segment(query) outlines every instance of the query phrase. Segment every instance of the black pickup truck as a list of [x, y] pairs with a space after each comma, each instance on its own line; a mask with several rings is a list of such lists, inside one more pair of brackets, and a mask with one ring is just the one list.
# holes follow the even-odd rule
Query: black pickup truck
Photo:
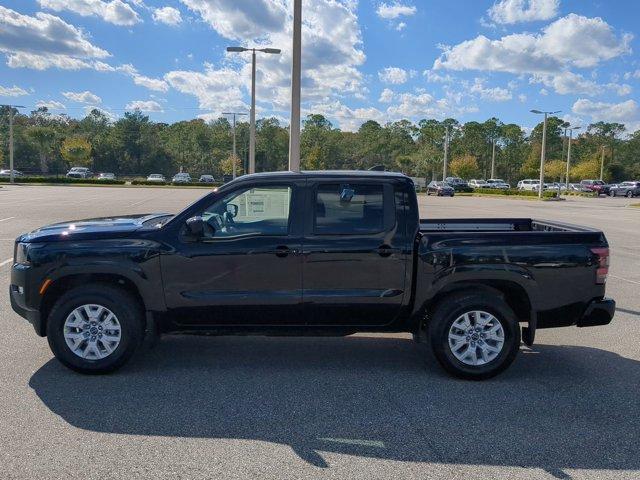
[[17, 238], [9, 292], [13, 309], [32, 323], [38, 336], [47, 336], [52, 351], [64, 365], [87, 374], [114, 371], [130, 358], [146, 334], [155, 338], [163, 333], [294, 335], [348, 335], [357, 332], [411, 332], [416, 340], [429, 343], [439, 363], [452, 374], [469, 379], [489, 378], [508, 367], [515, 360], [521, 341], [531, 346], [537, 329], [575, 325], [581, 327], [610, 324], [616, 306], [613, 300], [604, 297], [609, 255], [608, 245], [602, 231], [533, 219], [420, 219], [414, 185], [407, 176], [384, 172], [279, 172], [244, 176], [215, 190], [176, 215], [152, 214], [83, 220], [50, 225]]

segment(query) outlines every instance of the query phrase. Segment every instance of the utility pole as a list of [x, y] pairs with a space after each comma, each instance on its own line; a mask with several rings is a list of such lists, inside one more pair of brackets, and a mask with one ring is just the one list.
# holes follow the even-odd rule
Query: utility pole
[[446, 125], [445, 128], [444, 150], [443, 169], [443, 181], [445, 181], [446, 180], [447, 172], [448, 154], [449, 140], [449, 125]]
[[600, 180], [603, 181], [603, 174], [605, 155], [605, 145], [602, 145], [601, 163], [600, 176]]
[[539, 190], [538, 195], [541, 200], [543, 196], [544, 184], [544, 170], [546, 158], [546, 143], [547, 121], [548, 115], [560, 113], [560, 111], [547, 112], [543, 112], [538, 110], [531, 110], [531, 113], [538, 114], [544, 114], [543, 131], [540, 167]]
[[566, 135], [566, 130], [569, 129], [568, 147], [567, 152], [566, 173], [566, 192], [568, 195], [569, 189], [569, 176], [571, 156], [572, 133], [575, 130], [582, 128], [581, 126], [575, 126], [577, 127], [565, 128], [565, 137]]
[[291, 97], [290, 131], [289, 154], [289, 171], [300, 172], [300, 124], [301, 120], [300, 116], [301, 100], [301, 46], [302, 12], [302, 0], [294, 0], [293, 31], [292, 66]]
[[10, 179], [10, 183], [13, 184], [15, 180], [14, 169], [14, 146], [13, 123], [13, 110], [20, 108], [26, 108], [24, 106], [3, 104], [0, 107], [4, 107], [8, 108], [9, 112], [9, 159]]
[[491, 179], [495, 178], [495, 165], [496, 145], [496, 140], [494, 137], [492, 140], [492, 152], [491, 171]]
[[223, 115], [232, 115], [233, 117], [232, 132], [233, 130], [233, 169], [232, 171], [233, 179], [235, 179], [237, 175], [236, 168], [237, 161], [236, 146], [236, 116], [247, 115], [246, 113], [236, 112], [223, 112]]
[[249, 173], [255, 173], [255, 160], [256, 114], [255, 110], [256, 98], [256, 52], [260, 52], [270, 54], [281, 54], [281, 49], [265, 48], [261, 49], [241, 47], [227, 47], [227, 52], [232, 52], [237, 53], [251, 51], [252, 53], [252, 71], [251, 94], [250, 127], [249, 156]]

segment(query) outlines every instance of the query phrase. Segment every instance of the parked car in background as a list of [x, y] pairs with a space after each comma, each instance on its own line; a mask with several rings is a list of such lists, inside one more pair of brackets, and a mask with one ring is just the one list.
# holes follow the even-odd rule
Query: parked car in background
[[98, 180], [115, 180], [116, 177], [114, 173], [107, 172], [103, 172], [98, 175]]
[[173, 184], [174, 183], [191, 183], [191, 179], [190, 174], [182, 172], [175, 174], [172, 179]]
[[569, 191], [572, 192], [580, 192], [581, 190], [581, 184], [577, 183], [569, 183]]
[[72, 167], [66, 175], [66, 177], [71, 178], [76, 178], [85, 179], [90, 178], [93, 176], [93, 172], [92, 172], [86, 167]]
[[433, 181], [428, 184], [427, 189], [427, 195], [431, 195], [433, 193], [438, 196], [449, 196], [453, 197], [455, 192], [453, 187], [445, 182], [441, 181]]
[[544, 189], [547, 190], [558, 192], [561, 190], [560, 184], [558, 183], [545, 183], [544, 185]]
[[485, 180], [477, 179], [470, 179], [468, 183], [469, 187], [474, 188], [472, 189], [481, 188], [490, 188]]
[[214, 183], [215, 181], [214, 177], [211, 175], [206, 175], [206, 174], [200, 176], [199, 181], [201, 183]]
[[540, 187], [540, 181], [535, 179], [525, 179], [518, 182], [517, 187], [518, 190], [527, 191], [539, 191]]
[[[0, 177], [10, 177], [11, 175], [11, 170], [9, 169], [2, 169], [4, 170], [0, 170]], [[19, 171], [14, 169], [13, 172], [14, 177], [21, 177], [25, 175], [23, 173]]]
[[147, 178], [146, 180], [149, 182], [157, 182], [159, 183], [166, 182], [164, 175], [160, 174], [150, 174]]
[[501, 179], [488, 179], [487, 182], [488, 188], [505, 190], [510, 188], [510, 186], [508, 183]]
[[605, 185], [605, 182], [601, 180], [591, 180], [583, 180], [580, 182], [581, 186], [581, 190], [584, 192], [591, 192], [595, 193], [599, 195]]
[[466, 181], [461, 178], [457, 177], [446, 177], [445, 182], [453, 188], [455, 192], [461, 192], [468, 193], [473, 191], [473, 190]]
[[620, 184], [610, 187], [609, 195], [613, 197], [620, 196], [624, 196], [630, 198], [640, 196], [640, 181], [625, 181]]

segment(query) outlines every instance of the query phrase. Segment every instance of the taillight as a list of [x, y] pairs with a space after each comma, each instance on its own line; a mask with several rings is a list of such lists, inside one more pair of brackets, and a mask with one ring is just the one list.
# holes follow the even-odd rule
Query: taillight
[[596, 271], [596, 284], [605, 284], [607, 277], [609, 269], [609, 259], [610, 257], [609, 248], [591, 248], [591, 252], [595, 254], [598, 258], [598, 267]]

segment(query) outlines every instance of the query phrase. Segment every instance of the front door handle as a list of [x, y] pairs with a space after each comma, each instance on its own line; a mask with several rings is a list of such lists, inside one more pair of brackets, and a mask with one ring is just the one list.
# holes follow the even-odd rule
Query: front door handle
[[281, 258], [287, 257], [290, 253], [296, 253], [288, 247], [286, 246], [277, 246], [275, 250], [275, 255]]
[[378, 254], [382, 257], [388, 257], [392, 255], [395, 251], [396, 250], [390, 247], [390, 246], [385, 244], [385, 245], [380, 246], [377, 251], [378, 251]]

